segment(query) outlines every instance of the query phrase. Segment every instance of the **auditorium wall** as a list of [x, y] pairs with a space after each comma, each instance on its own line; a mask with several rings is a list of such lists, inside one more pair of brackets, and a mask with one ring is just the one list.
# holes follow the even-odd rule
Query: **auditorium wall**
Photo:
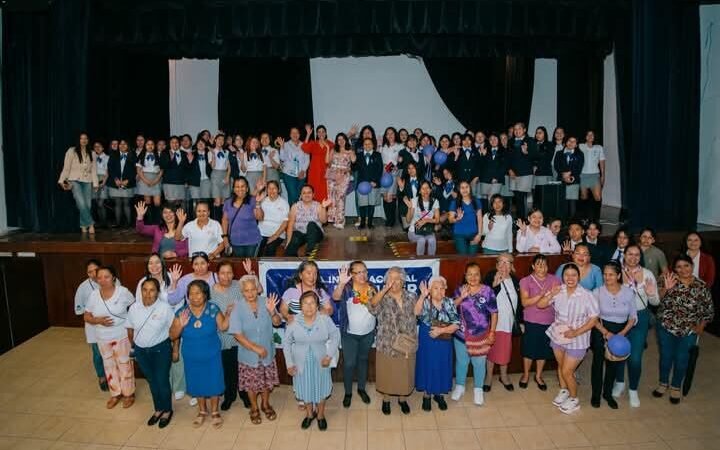
[[698, 222], [713, 225], [720, 226], [720, 200], [717, 195], [720, 190], [720, 58], [720, 5], [701, 5], [700, 10], [701, 79], [700, 90], [701, 99], [700, 132]]

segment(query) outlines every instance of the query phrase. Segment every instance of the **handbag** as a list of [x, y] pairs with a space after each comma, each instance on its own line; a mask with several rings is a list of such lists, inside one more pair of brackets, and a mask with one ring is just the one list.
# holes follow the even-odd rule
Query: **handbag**
[[227, 256], [231, 256], [233, 253], [232, 243], [231, 238], [230, 238], [233, 225], [236, 218], [244, 204], [244, 203], [240, 205], [240, 206], [236, 211], [234, 215], [228, 228], [228, 240], [230, 244], [230, 246], [226, 248], [224, 252]]
[[488, 337], [490, 333], [489, 329], [483, 334], [474, 336], [467, 334], [467, 323], [465, 319], [465, 312], [461, 308], [461, 318], [465, 332], [464, 338], [467, 352], [469, 356], [483, 356], [488, 354], [492, 346], [488, 341]]
[[[446, 322], [438, 319], [433, 319], [431, 322], [431, 327], [436, 327], [443, 328], [452, 325], [450, 322]], [[436, 337], [436, 339], [447, 340], [451, 339], [453, 335], [453, 333], [442, 333]]]
[[513, 304], [508, 291], [503, 282], [501, 282], [501, 287], [505, 290], [507, 298], [513, 312], [512, 336], [521, 336], [523, 333], [519, 323], [518, 323], [516, 314], [516, 310]]
[[391, 348], [395, 351], [404, 355], [406, 359], [409, 358], [410, 355], [415, 354], [418, 348], [418, 342], [417, 337], [409, 334], [404, 333], [400, 333], [396, 335], [391, 344]]

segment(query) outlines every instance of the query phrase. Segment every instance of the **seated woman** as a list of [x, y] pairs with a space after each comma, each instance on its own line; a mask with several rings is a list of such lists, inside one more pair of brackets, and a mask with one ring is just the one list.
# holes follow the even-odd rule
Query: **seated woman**
[[223, 231], [220, 223], [210, 218], [210, 211], [209, 204], [204, 201], [198, 201], [195, 205], [195, 209], [196, 219], [186, 223], [187, 216], [184, 211], [178, 209], [177, 214], [179, 223], [176, 229], [176, 240], [187, 239], [188, 243], [188, 251], [191, 257], [196, 254], [203, 253], [211, 260], [221, 255], [225, 247], [223, 239]]
[[483, 254], [495, 255], [507, 252], [512, 252], [513, 248], [512, 229], [512, 218], [507, 208], [504, 198], [499, 194], [494, 194], [490, 199], [490, 210], [483, 215], [482, 232], [485, 237], [482, 243]]
[[234, 305], [229, 305], [226, 311], [228, 315], [224, 315], [216, 305], [211, 302], [210, 286], [206, 281], [196, 280], [190, 283], [187, 289], [188, 304], [178, 311], [170, 329], [170, 337], [175, 340], [183, 337], [182, 352], [188, 393], [198, 400], [198, 414], [193, 421], [193, 427], [200, 427], [208, 415], [208, 402], [211, 411], [212, 425], [216, 429], [222, 426], [223, 420], [219, 412], [219, 397], [224, 391], [224, 385], [221, 352], [221, 344], [217, 332], [227, 330], [229, 323], [229, 316], [232, 312]]
[[487, 351], [495, 341], [495, 332], [498, 317], [495, 293], [490, 287], [482, 283], [480, 268], [476, 262], [466, 264], [464, 284], [455, 291], [455, 301], [460, 317], [460, 327], [453, 340], [455, 351], [455, 387], [451, 396], [452, 400], [459, 401], [465, 392], [465, 383], [469, 365], [472, 361], [474, 382], [473, 397], [474, 404], [480, 406], [484, 404], [484, 393], [482, 386], [485, 376]]
[[471, 184], [467, 181], [461, 181], [459, 184], [459, 199], [450, 201], [448, 218], [450, 223], [453, 224], [453, 238], [456, 250], [458, 254], [462, 254], [473, 255], [477, 253], [482, 237], [482, 212], [480, 199], [473, 198]]
[[262, 219], [258, 223], [258, 227], [262, 238], [257, 252], [258, 256], [276, 256], [277, 250], [284, 242], [289, 218], [289, 214], [290, 208], [286, 199], [280, 196], [280, 183], [274, 180], [269, 180], [266, 186], [266, 197], [260, 201], [260, 205], [262, 212]]
[[[672, 272], [664, 274], [660, 279], [659, 288], [661, 298], [657, 316], [657, 332], [660, 355], [659, 362], [659, 385], [653, 392], [654, 397], [661, 398], [670, 387], [670, 402], [677, 405], [681, 399], [681, 389], [687, 371], [690, 348], [698, 342], [698, 338], [704, 331], [706, 325], [712, 321], [714, 316], [714, 308], [711, 294], [706, 284], [694, 274], [694, 262], [691, 256], [681, 254], [674, 260]], [[672, 370], [672, 379], [669, 377]]]
[[188, 240], [178, 240], [176, 236], [177, 229], [180, 224], [175, 211], [182, 211], [169, 204], [164, 205], [162, 209], [162, 222], [158, 225], [149, 225], [145, 224], [144, 218], [147, 211], [147, 207], [144, 201], [140, 201], [135, 205], [136, 215], [136, 231], [141, 234], [153, 238], [152, 252], [157, 253], [164, 258], [188, 257]]
[[406, 273], [401, 267], [393, 266], [385, 273], [385, 287], [376, 293], [371, 301], [369, 311], [377, 317], [376, 352], [376, 391], [383, 395], [382, 411], [386, 416], [391, 413], [390, 396], [398, 397], [398, 403], [403, 414], [410, 414], [410, 408], [407, 401], [415, 386], [415, 368], [417, 344], [417, 320], [414, 310], [417, 299], [414, 293], [409, 292], [405, 287]]
[[557, 253], [561, 253], [561, 247], [557, 239], [548, 228], [543, 226], [543, 214], [539, 209], [533, 208], [528, 216], [528, 225], [521, 218], [516, 221], [518, 228], [516, 243], [516, 250], [521, 253], [532, 253], [536, 252], [546, 254]]
[[326, 223], [327, 219], [326, 208], [331, 204], [331, 200], [327, 199], [319, 202], [313, 200], [314, 191], [311, 186], [307, 185], [302, 187], [300, 194], [300, 200], [292, 206], [290, 210], [287, 231], [287, 239], [285, 247], [285, 256], [298, 256], [298, 250], [302, 245], [306, 245], [305, 253], [308, 255], [317, 247], [324, 237], [322, 226]]
[[452, 336], [459, 328], [460, 321], [455, 304], [452, 299], [446, 296], [447, 282], [443, 276], [433, 276], [429, 282], [429, 286], [422, 282], [420, 286], [421, 294], [416, 302], [414, 311], [419, 320], [417, 360], [415, 379], [417, 389], [423, 393], [422, 409], [427, 412], [432, 410], [431, 397], [437, 403], [440, 410], [447, 410], [447, 404], [443, 396], [451, 390], [452, 386], [453, 364], [453, 349]]
[[402, 176], [398, 178], [397, 185], [399, 204], [399, 210], [402, 228], [406, 231], [409, 227], [409, 222], [406, 217], [408, 211], [408, 207], [404, 199], [408, 199], [411, 201], [417, 197], [419, 193], [420, 182], [422, 181], [421, 172], [419, 172], [416, 162], [410, 161], [405, 164], [402, 172]]
[[435, 225], [440, 222], [439, 204], [437, 200], [432, 197], [432, 185], [427, 181], [421, 181], [419, 189], [419, 195], [411, 201], [405, 196], [404, 202], [408, 208], [406, 219], [409, 223], [409, 229], [408, 236], [411, 242], [416, 242], [416, 254], [421, 256], [426, 254], [425, 249], [427, 244], [427, 255], [435, 255], [437, 244], [435, 234]]
[[[270, 422], [275, 420], [278, 416], [270, 404], [270, 394], [275, 386], [279, 385], [278, 371], [275, 359], [275, 345], [273, 339], [273, 327], [280, 326], [282, 319], [276, 309], [279, 299], [274, 293], [267, 298], [259, 296], [260, 288], [258, 279], [253, 275], [244, 275], [239, 282], [242, 295], [230, 317], [230, 327], [228, 332], [233, 335], [239, 345], [237, 354], [239, 378], [238, 387], [249, 394], [250, 406], [250, 418], [252, 423], [256, 425], [261, 424], [260, 408]], [[257, 399], [259, 394], [262, 399], [259, 407]]]
[[330, 317], [324, 314], [319, 314], [320, 304], [320, 299], [314, 291], [307, 291], [301, 295], [299, 300], [302, 312], [298, 315], [296, 320], [289, 324], [286, 330], [284, 341], [284, 353], [288, 374], [293, 377], [293, 387], [297, 396], [305, 405], [306, 415], [301, 424], [302, 429], [308, 429], [316, 417], [318, 420], [318, 428], [322, 431], [327, 430], [327, 421], [325, 417], [325, 402], [332, 392], [332, 384], [330, 364], [338, 351], [340, 336], [338, 329]]
[[280, 312], [282, 316], [288, 323], [292, 322], [295, 316], [301, 312], [300, 298], [303, 293], [307, 291], [312, 291], [317, 294], [321, 304], [321, 312], [328, 315], [332, 315], [334, 308], [320, 275], [318, 265], [313, 261], [303, 261], [299, 266], [296, 272], [289, 282], [287, 289], [283, 292], [282, 299], [280, 306]]
[[93, 291], [88, 300], [83, 317], [85, 322], [94, 326], [99, 350], [103, 360], [104, 369], [111, 396], [106, 405], [107, 409], [112, 409], [123, 399], [122, 408], [127, 408], [133, 405], [135, 400], [135, 380], [132, 360], [129, 355], [131, 347], [126, 326], [127, 312], [129, 306], [135, 302], [135, 298], [125, 287], [116, 285], [116, 275], [113, 267], [103, 266], [97, 269], [96, 280], [100, 288]]
[[574, 263], [565, 264], [562, 270], [563, 285], [555, 287], [544, 294], [537, 304], [538, 308], [546, 308], [552, 305], [555, 311], [555, 320], [546, 332], [550, 338], [552, 347], [558, 364], [558, 374], [560, 389], [552, 403], [564, 414], [572, 414], [580, 409], [575, 371], [583, 359], [590, 344], [590, 332], [597, 322], [600, 313], [597, 300], [592, 293], [580, 285], [580, 271]]
[[155, 278], [146, 278], [141, 285], [141, 301], [136, 301], [129, 309], [127, 323], [129, 337], [133, 344], [135, 359], [138, 363], [150, 387], [155, 412], [147, 422], [148, 426], [158, 424], [159, 428], [165, 428], [171, 421], [173, 414], [170, 382], [171, 350], [171, 342], [169, 336], [169, 331], [174, 319], [174, 312], [169, 303], [159, 300], [160, 284]]

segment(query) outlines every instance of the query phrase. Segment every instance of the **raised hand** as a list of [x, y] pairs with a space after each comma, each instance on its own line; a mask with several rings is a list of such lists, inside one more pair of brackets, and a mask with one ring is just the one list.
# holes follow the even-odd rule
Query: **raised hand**
[[562, 287], [561, 285], [555, 285], [549, 292], [551, 297], [555, 297], [561, 291]]
[[328, 208], [327, 207], [332, 205], [333, 203], [332, 199], [326, 198], [321, 202], [321, 206], [324, 208]]
[[497, 286], [503, 281], [504, 277], [504, 276], [499, 270], [497, 271], [496, 272], [493, 281], [493, 286]]
[[521, 146], [521, 150], [523, 154], [527, 155], [528, 153], [528, 148], [527, 143], [523, 142], [523, 144]]
[[427, 297], [429, 294], [429, 288], [426, 281], [422, 281], [419, 286], [420, 292], [422, 297]]
[[411, 209], [413, 208], [412, 201], [407, 197], [403, 197], [403, 201], [407, 207]]
[[562, 245], [562, 251], [566, 253], [568, 253], [572, 252], [572, 246], [569, 240], [565, 240]]
[[190, 320], [190, 313], [189, 309], [185, 309], [179, 316], [179, 319], [180, 323], [183, 328], [187, 326]]
[[646, 282], [645, 287], [645, 291], [648, 295], [653, 296], [658, 293], [657, 292], [657, 286], [656, 284], [653, 280], [649, 279]]
[[284, 144], [285, 143], [284, 138], [283, 138], [279, 136], [275, 139], [274, 143], [276, 147], [282, 147]]
[[677, 284], [677, 277], [674, 273], [670, 272], [663, 274], [663, 278], [665, 289], [668, 290], [673, 289]]
[[255, 274], [253, 269], [252, 266], [252, 262], [249, 258], [245, 258], [242, 263], [243, 269], [245, 270], [246, 274], [253, 275]]
[[464, 217], [464, 211], [462, 208], [458, 208], [456, 211], [456, 220], [459, 221]]
[[175, 283], [181, 278], [182, 274], [182, 266], [179, 264], [174, 264], [171, 269], [170, 272], [170, 276], [173, 282]]
[[267, 297], [266, 302], [266, 307], [270, 314], [273, 315], [276, 311], [277, 306], [279, 302], [279, 299], [276, 293], [272, 293]]
[[520, 231], [524, 234], [525, 234], [527, 228], [527, 224], [521, 219], [519, 218], [515, 222]]
[[176, 213], [178, 220], [179, 223], [185, 223], [187, 219], [187, 215], [183, 209], [182, 208], [178, 208], [180, 209], [177, 209]]
[[460, 293], [459, 297], [462, 301], [470, 295], [470, 288], [468, 285], [464, 284], [465, 285], [462, 285], [460, 289]]
[[235, 309], [236, 305], [235, 303], [232, 303], [228, 305], [224, 314], [227, 316], [229, 316], [232, 312]]
[[359, 129], [359, 125], [357, 124], [352, 124], [348, 132], [348, 136], [351, 137], [356, 135]]
[[308, 137], [313, 131], [313, 126], [310, 124], [305, 124], [305, 130]]
[[142, 219], [147, 211], [147, 207], [145, 202], [141, 200], [135, 206], [137, 217], [138, 220], [142, 220]]
[[349, 272], [349, 268], [347, 265], [343, 265], [339, 270], [338, 268], [338, 282], [340, 285], [345, 286], [352, 278], [351, 274]]

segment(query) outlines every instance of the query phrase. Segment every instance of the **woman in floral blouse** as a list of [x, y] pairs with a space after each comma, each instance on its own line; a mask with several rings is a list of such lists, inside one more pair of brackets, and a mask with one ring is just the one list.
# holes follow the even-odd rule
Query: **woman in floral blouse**
[[424, 393], [422, 407], [424, 411], [431, 411], [431, 396], [437, 403], [440, 410], [447, 410], [447, 405], [442, 395], [450, 391], [452, 386], [453, 366], [453, 347], [452, 336], [459, 328], [460, 321], [453, 299], [446, 296], [447, 283], [445, 278], [441, 276], [435, 276], [430, 279], [429, 286], [423, 282], [420, 286], [421, 294], [415, 305], [415, 313], [419, 319], [419, 330], [418, 363], [416, 367], [416, 388]]
[[[681, 253], [673, 263], [674, 272], [665, 274], [660, 278], [659, 289], [661, 299], [657, 316], [657, 331], [660, 356], [659, 363], [659, 385], [653, 392], [653, 397], [661, 398], [667, 390], [669, 381], [671, 403], [678, 404], [681, 398], [681, 386], [687, 370], [690, 348], [697, 342], [698, 336], [702, 334], [706, 325], [713, 319], [714, 313], [711, 294], [705, 283], [693, 275], [693, 259]], [[670, 374], [672, 369], [673, 375], [670, 381]]]
[[406, 272], [401, 268], [394, 265], [385, 273], [385, 287], [376, 293], [370, 302], [369, 311], [377, 317], [376, 344], [376, 391], [383, 395], [382, 411], [386, 415], [390, 415], [390, 396], [396, 396], [403, 413], [408, 415], [411, 410], [406, 400], [415, 388], [415, 369], [417, 342], [417, 321], [414, 310], [417, 296], [405, 289]]

